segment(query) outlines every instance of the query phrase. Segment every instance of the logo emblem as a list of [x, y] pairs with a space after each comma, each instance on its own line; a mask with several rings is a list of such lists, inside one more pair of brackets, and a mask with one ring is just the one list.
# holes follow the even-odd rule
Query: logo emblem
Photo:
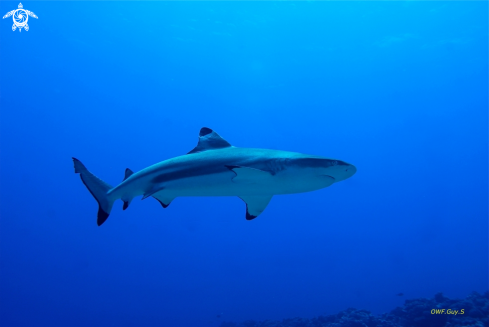
[[14, 31], [18, 28], [19, 28], [19, 32], [24, 28], [27, 32], [29, 29], [29, 27], [27, 23], [28, 19], [28, 16], [30, 16], [37, 19], [38, 18], [33, 12], [23, 9], [23, 5], [19, 2], [18, 9], [10, 11], [5, 16], [4, 14], [3, 19], [13, 16], [13, 20], [12, 31]]

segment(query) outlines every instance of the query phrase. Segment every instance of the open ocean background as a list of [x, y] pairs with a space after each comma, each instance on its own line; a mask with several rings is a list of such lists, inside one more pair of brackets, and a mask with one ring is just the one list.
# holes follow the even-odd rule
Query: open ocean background
[[[335, 1], [279, 2], [257, 1], [174, 2], [22, 1], [22, 5], [40, 18], [29, 18], [30, 31], [11, 31], [12, 17], [0, 21], [0, 326], [217, 326], [223, 321], [317, 316], [355, 307], [378, 313], [390, 311], [410, 298], [431, 297], [438, 292], [454, 298], [488, 290], [488, 3], [484, 1]], [[110, 217], [102, 227], [96, 225], [97, 204], [73, 170], [72, 156], [80, 159], [92, 172], [114, 186], [123, 179], [125, 167], [137, 171], [157, 162], [187, 153], [196, 145], [200, 127], [211, 127], [234, 146], [296, 151], [344, 160], [355, 165], [359, 171], [350, 179], [315, 192], [274, 197], [263, 214], [253, 221], [245, 221], [245, 205], [238, 197], [178, 198], [165, 210], [154, 200], [136, 201], [123, 213], [121, 200], [116, 203]], [[1, 16], [18, 7], [18, 1], [0, 1]]]

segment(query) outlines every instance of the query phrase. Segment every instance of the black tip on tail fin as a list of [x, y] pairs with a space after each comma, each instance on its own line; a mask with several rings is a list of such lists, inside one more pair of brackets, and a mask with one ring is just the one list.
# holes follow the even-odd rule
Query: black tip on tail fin
[[72, 158], [74, 165], [75, 173], [81, 173], [87, 170], [87, 168], [81, 162], [81, 161], [76, 158], [72, 157]]
[[100, 226], [106, 221], [109, 216], [108, 212], [107, 214], [99, 205], [99, 208], [97, 218], [97, 225]]
[[74, 164], [75, 173], [81, 174], [79, 175], [83, 183], [98, 203], [99, 207], [97, 217], [97, 225], [99, 226], [103, 224], [107, 219], [111, 211], [113, 205], [114, 199], [109, 198], [107, 193], [112, 187], [94, 175], [77, 159], [73, 157], [72, 159]]

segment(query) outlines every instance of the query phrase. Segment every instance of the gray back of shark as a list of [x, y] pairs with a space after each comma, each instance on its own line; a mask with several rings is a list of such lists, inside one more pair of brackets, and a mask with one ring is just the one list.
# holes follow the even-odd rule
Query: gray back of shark
[[175, 197], [190, 196], [239, 196], [246, 204], [246, 220], [252, 220], [262, 213], [274, 195], [308, 192], [326, 187], [350, 177], [356, 172], [355, 166], [340, 160], [286, 151], [234, 147], [212, 130], [205, 127], [200, 130], [198, 145], [187, 154], [166, 160], [134, 173], [130, 169], [126, 169], [123, 181], [118, 185], [113, 187], [92, 174], [78, 159], [74, 158], [75, 173], [79, 173], [82, 181], [99, 204], [97, 222], [99, 226], [107, 220], [115, 200], [121, 199], [123, 203], [123, 210], [127, 209], [133, 198], [141, 195], [143, 200], [152, 196], [166, 209]]

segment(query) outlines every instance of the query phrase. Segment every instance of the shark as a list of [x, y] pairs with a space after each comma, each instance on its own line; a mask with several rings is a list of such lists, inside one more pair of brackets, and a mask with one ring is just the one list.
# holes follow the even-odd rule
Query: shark
[[203, 196], [237, 196], [246, 203], [246, 220], [252, 220], [260, 215], [265, 209], [274, 195], [301, 193], [318, 190], [352, 177], [357, 171], [355, 166], [344, 161], [300, 153], [270, 149], [246, 148], [233, 146], [210, 128], [204, 127], [200, 129], [198, 145], [185, 155], [165, 160], [136, 172], [127, 168], [122, 182], [114, 187], [108, 184], [91, 173], [79, 159], [73, 158], [75, 173], [79, 174], [83, 183], [98, 203], [97, 226], [101, 225], [109, 218], [115, 200], [123, 200], [123, 210], [127, 209], [134, 198], [140, 196], [144, 199], [151, 197], [155, 199], [166, 209], [176, 197]]

